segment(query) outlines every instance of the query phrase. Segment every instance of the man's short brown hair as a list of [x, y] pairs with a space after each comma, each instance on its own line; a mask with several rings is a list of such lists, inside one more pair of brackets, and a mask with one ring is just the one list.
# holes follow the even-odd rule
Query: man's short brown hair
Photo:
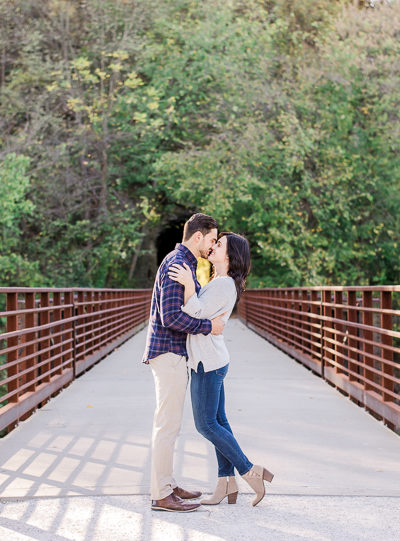
[[218, 225], [215, 219], [207, 215], [200, 213], [196, 213], [190, 217], [187, 221], [184, 226], [183, 237], [183, 241], [187, 241], [191, 238], [193, 234], [199, 231], [204, 235], [208, 234], [212, 229], [218, 229]]

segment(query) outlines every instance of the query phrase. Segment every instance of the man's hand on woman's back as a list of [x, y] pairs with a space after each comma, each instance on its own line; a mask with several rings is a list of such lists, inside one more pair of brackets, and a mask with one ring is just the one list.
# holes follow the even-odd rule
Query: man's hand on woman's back
[[222, 319], [223, 315], [224, 317], [226, 313], [222, 314], [211, 320], [212, 325], [211, 334], [214, 335], [218, 335], [222, 334], [223, 331], [225, 326], [225, 322]]

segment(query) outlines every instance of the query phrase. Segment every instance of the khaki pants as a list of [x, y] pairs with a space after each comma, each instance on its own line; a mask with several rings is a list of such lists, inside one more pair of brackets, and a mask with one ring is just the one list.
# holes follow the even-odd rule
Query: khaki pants
[[188, 373], [186, 357], [171, 353], [166, 353], [149, 360], [155, 382], [156, 400], [156, 408], [154, 416], [152, 440], [151, 487], [151, 499], [158, 500], [167, 497], [177, 485], [173, 476], [173, 458], [175, 442], [180, 430], [186, 390], [188, 379]]

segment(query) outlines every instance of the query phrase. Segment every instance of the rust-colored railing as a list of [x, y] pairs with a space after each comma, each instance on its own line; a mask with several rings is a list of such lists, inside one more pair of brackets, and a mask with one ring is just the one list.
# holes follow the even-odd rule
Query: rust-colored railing
[[148, 319], [150, 310], [151, 290], [83, 289], [0, 288], [0, 430], [11, 429], [50, 397], [140, 329]]
[[272, 289], [251, 289], [246, 291], [238, 306], [239, 317], [251, 328], [296, 359], [310, 368], [379, 418], [394, 430], [400, 430], [400, 286], [365, 287], [323, 287]]

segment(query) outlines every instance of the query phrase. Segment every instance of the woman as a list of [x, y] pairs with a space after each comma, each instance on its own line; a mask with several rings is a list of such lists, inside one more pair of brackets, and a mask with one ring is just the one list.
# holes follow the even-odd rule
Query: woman
[[[225, 345], [223, 335], [207, 335], [200, 334], [187, 336], [187, 348], [191, 373], [191, 393], [193, 413], [196, 429], [215, 446], [218, 464], [218, 482], [214, 493], [210, 499], [202, 500], [201, 504], [216, 505], [228, 496], [228, 503], [236, 503], [238, 490], [234, 474], [234, 467], [257, 494], [252, 506], [257, 505], [265, 495], [264, 479], [271, 482], [274, 475], [261, 466], [253, 465], [244, 454], [234, 437], [225, 412], [224, 379], [228, 371], [229, 354]], [[169, 277], [185, 286], [185, 293], [183, 311], [193, 317], [211, 319], [223, 313], [226, 322], [245, 288], [245, 281], [250, 269], [250, 251], [248, 241], [242, 236], [229, 232], [219, 234], [217, 242], [208, 258], [215, 268], [212, 280], [202, 288], [197, 297], [190, 268], [188, 266], [172, 265], [169, 270]]]

